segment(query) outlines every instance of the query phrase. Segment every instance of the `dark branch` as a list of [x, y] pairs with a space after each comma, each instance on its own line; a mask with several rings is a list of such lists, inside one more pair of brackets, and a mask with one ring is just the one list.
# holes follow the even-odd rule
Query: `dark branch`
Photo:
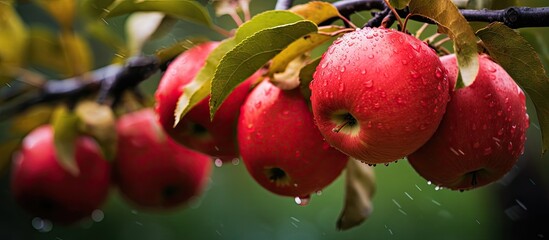
[[[534, 8], [524, 7], [512, 7], [502, 10], [459, 10], [468, 21], [485, 22], [501, 22], [511, 28], [538, 27], [549, 27], [549, 7]], [[370, 10], [383, 10], [386, 8], [383, 0], [341, 0], [332, 4], [344, 15], [350, 14], [356, 12]], [[431, 20], [419, 16], [415, 16], [410, 19], [422, 22], [433, 23]], [[400, 10], [399, 15], [404, 18], [408, 12]]]
[[10, 101], [10, 104], [6, 104], [0, 108], [0, 120], [4, 120], [24, 111], [37, 104], [58, 102], [64, 100], [75, 102], [79, 99], [99, 93], [98, 102], [114, 105], [119, 101], [121, 96], [124, 91], [133, 89], [141, 82], [147, 79], [161, 68], [158, 59], [153, 56], [141, 56], [129, 59], [124, 66], [116, 64], [110, 65], [96, 70], [85, 75], [67, 79], [61, 81], [57, 80], [48, 80], [36, 91], [25, 93], [21, 100]]

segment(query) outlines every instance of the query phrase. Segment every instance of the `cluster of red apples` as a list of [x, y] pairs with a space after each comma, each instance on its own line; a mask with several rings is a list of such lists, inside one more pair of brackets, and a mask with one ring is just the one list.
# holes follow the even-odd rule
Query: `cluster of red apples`
[[523, 151], [526, 131], [529, 125], [524, 93], [501, 67], [484, 54], [479, 56], [480, 68], [476, 80], [470, 87], [455, 89], [458, 73], [456, 58], [452, 55], [440, 57], [428, 45], [412, 36], [391, 29], [365, 28], [344, 35], [335, 41], [322, 57], [310, 85], [311, 97], [307, 100], [299, 89], [282, 90], [263, 77], [260, 70], [236, 87], [216, 113], [214, 120], [210, 121], [208, 97], [194, 107], [174, 127], [174, 114], [178, 100], [204, 64], [209, 54], [218, 46], [219, 42], [207, 42], [189, 49], [173, 61], [165, 73], [156, 92], [156, 111], [148, 109], [126, 114], [117, 121], [118, 151], [112, 166], [103, 158], [98, 147], [90, 137], [81, 136], [76, 143], [76, 159], [80, 172], [76, 177], [59, 166], [54, 149], [52, 128], [47, 126], [36, 129], [24, 139], [21, 151], [16, 155], [12, 176], [12, 190], [18, 202], [34, 214], [58, 222], [72, 222], [87, 216], [103, 202], [113, 181], [127, 199], [137, 206], [150, 209], [166, 209], [186, 203], [199, 195], [208, 179], [213, 159], [227, 162], [240, 157], [251, 176], [264, 188], [279, 195], [306, 198], [311, 194], [324, 188], [340, 175], [348, 161], [361, 161], [370, 165], [391, 163], [406, 157], [419, 174], [437, 186], [457, 190], [467, 190], [494, 182], [509, 171]]

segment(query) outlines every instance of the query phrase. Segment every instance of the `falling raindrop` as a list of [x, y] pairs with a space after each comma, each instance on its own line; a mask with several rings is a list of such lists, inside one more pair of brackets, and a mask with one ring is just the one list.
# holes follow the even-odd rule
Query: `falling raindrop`
[[294, 199], [296, 204], [301, 205], [299, 206], [304, 206], [308, 205], [308, 204], [310, 201], [310, 196], [306, 196], [304, 197], [295, 197]]

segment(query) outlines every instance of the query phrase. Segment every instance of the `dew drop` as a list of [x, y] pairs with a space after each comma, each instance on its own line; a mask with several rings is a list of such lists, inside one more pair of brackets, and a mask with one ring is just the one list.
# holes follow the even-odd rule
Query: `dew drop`
[[433, 183], [430, 181], [428, 181], [427, 184], [430, 185]]
[[405, 59], [401, 60], [401, 62], [403, 65], [407, 65], [408, 63], [409, 62]]
[[412, 78], [416, 79], [419, 78], [420, 74], [419, 76], [419, 73], [413, 70], [410, 72]]
[[497, 115], [498, 116], [502, 116], [503, 112], [502, 110], [498, 110]]
[[504, 132], [504, 128], [501, 128], [498, 132], [498, 136], [502, 136]]
[[442, 70], [438, 67], [437, 67], [435, 71], [435, 76], [438, 78], [442, 78], [443, 76]]
[[343, 73], [345, 72], [346, 68], [347, 67], [343, 66], [340, 68], [340, 72]]
[[479, 142], [475, 142], [473, 145], [473, 149], [474, 148], [476, 149], [480, 147], [480, 143]]
[[486, 147], [488, 148], [485, 148], [483, 153], [485, 157], [486, 156], [487, 156], [491, 154], [492, 152], [492, 148], [490, 147]]
[[364, 83], [365, 85], [365, 87], [370, 88], [373, 86], [373, 80], [371, 79], [365, 79]]
[[508, 148], [508, 151], [512, 151], [513, 147], [513, 143], [511, 142], [509, 142], [508, 146], [507, 150]]
[[373, 39], [375, 37], [373, 35], [369, 34], [365, 36], [367, 37], [365, 38], [369, 39]]
[[365, 75], [367, 72], [364, 68], [362, 71], [361, 69], [361, 74]]
[[379, 103], [375, 103], [374, 105], [374, 109], [379, 109], [380, 108], [380, 104]]
[[309, 204], [310, 200], [310, 195], [308, 195], [304, 197], [295, 197], [294, 199], [296, 204], [300, 205], [301, 206], [307, 206]]
[[378, 129], [383, 129], [383, 124], [382, 123], [378, 123], [377, 126]]
[[484, 96], [485, 99], [489, 99], [492, 95], [493, 94], [489, 93]]
[[488, 71], [493, 73], [496, 72], [496, 68], [492, 67], [494, 66], [489, 66], [488, 69]]
[[248, 130], [249, 129], [252, 129], [253, 127], [253, 123], [252, 125], [251, 123], [247, 125]]
[[373, 59], [374, 57], [374, 55], [373, 54], [369, 54], [368, 57], [369, 59]]
[[387, 96], [385, 91], [382, 91], [381, 93], [381, 97], [383, 98], [387, 98], [385, 97]]

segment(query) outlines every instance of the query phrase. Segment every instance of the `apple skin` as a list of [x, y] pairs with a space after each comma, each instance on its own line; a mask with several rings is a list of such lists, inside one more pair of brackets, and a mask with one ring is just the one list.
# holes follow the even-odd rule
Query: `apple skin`
[[211, 158], [204, 154], [193, 151], [173, 141], [164, 131], [158, 122], [153, 109], [145, 109], [124, 115], [117, 121], [118, 145], [115, 163], [115, 176], [118, 187], [123, 196], [137, 206], [147, 210], [155, 210], [170, 209], [184, 204], [201, 194], [209, 178], [212, 166]]
[[346, 164], [348, 157], [332, 147], [323, 140], [322, 136], [314, 124], [313, 117], [305, 100], [298, 89], [283, 91], [266, 80], [258, 85], [250, 94], [242, 107], [238, 122], [237, 133], [241, 157], [248, 171], [257, 182], [266, 189], [276, 194], [294, 197], [305, 197], [324, 188], [340, 175]]
[[155, 95], [157, 103], [155, 109], [159, 117], [160, 122], [167, 133], [177, 142], [190, 148], [220, 159], [226, 162], [239, 157], [236, 139], [236, 124], [240, 107], [246, 98], [250, 90], [252, 82], [259, 77], [261, 73], [257, 72], [235, 88], [218, 110], [213, 121], [210, 121], [209, 106], [209, 96], [194, 107], [184, 116], [175, 128], [173, 127], [174, 121], [174, 112], [184, 87], [191, 82], [199, 71], [204, 65], [209, 53], [215, 49], [219, 44], [219, 42], [207, 42], [196, 46], [188, 50], [176, 58], [170, 65], [162, 78]]
[[32, 214], [61, 224], [71, 224], [91, 215], [94, 210], [98, 209], [108, 196], [111, 180], [111, 166], [102, 156], [99, 148], [92, 138], [83, 136], [78, 137], [75, 144], [75, 160], [80, 171], [79, 176], [74, 176], [63, 168], [58, 162], [55, 151], [53, 137], [53, 131], [51, 125], [44, 125], [33, 130], [23, 139], [21, 151], [15, 154], [11, 174], [11, 191], [16, 201], [25, 209]]
[[[453, 91], [444, 117], [437, 131], [427, 143], [408, 157], [409, 162], [421, 176], [438, 186], [455, 190], [466, 190], [486, 185], [499, 179], [509, 172], [523, 151], [527, 128], [529, 127], [529, 118], [526, 112], [525, 97], [524, 93], [503, 68], [494, 62], [486, 55], [481, 55], [479, 59], [480, 69], [475, 81], [468, 87]], [[457, 81], [458, 69], [455, 55], [448, 55], [440, 59], [448, 71], [448, 75], [452, 85]]]
[[324, 54], [314, 74], [313, 80], [310, 85], [312, 108], [316, 124], [324, 137], [331, 145], [348, 155], [369, 164], [388, 163], [402, 158], [418, 149], [432, 136], [441, 120], [449, 97], [449, 84], [443, 67], [437, 55], [429, 46], [412, 36], [391, 29], [365, 28], [344, 35], [335, 41]]

